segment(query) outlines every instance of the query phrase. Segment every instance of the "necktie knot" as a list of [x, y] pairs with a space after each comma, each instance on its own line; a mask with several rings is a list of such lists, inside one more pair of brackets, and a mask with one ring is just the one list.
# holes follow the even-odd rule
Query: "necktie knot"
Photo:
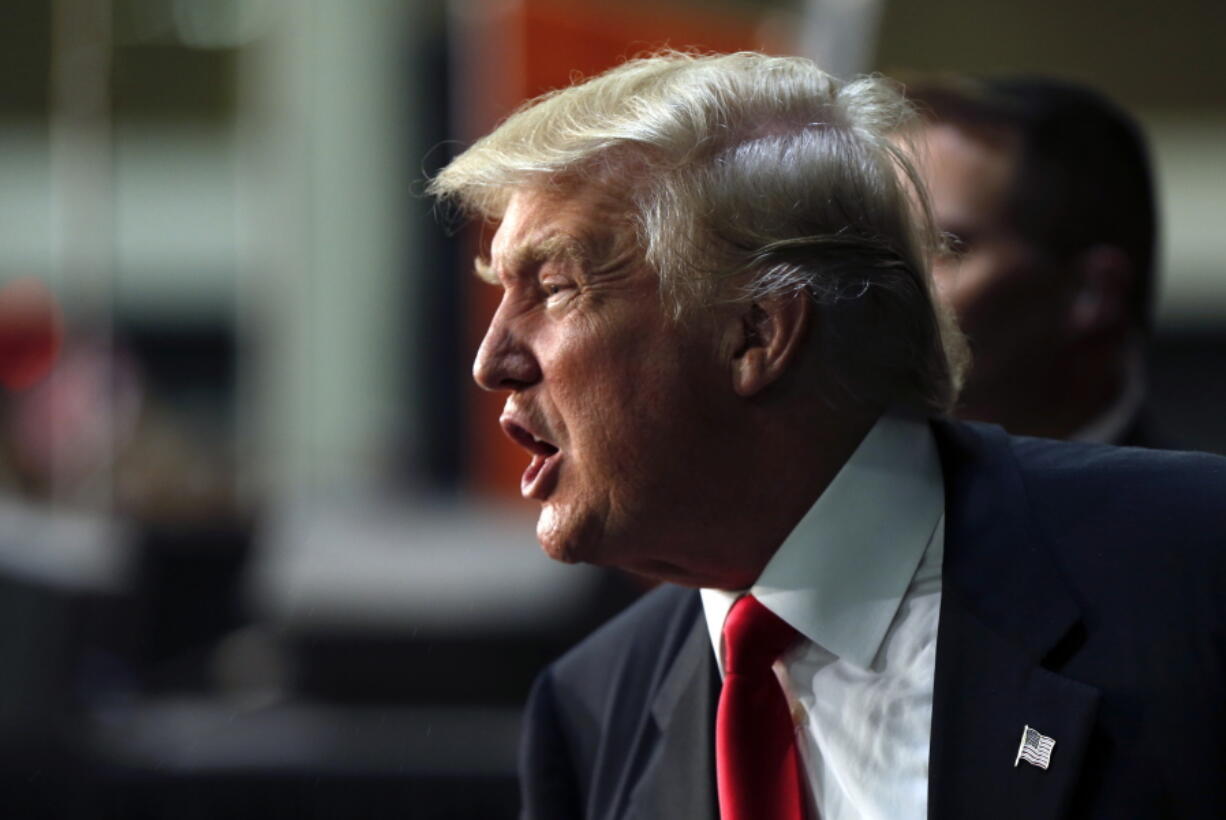
[[726, 674], [752, 674], [766, 671], [784, 653], [799, 635], [796, 630], [764, 606], [753, 595], [746, 595], [737, 600], [729, 612], [724, 625], [724, 657]]

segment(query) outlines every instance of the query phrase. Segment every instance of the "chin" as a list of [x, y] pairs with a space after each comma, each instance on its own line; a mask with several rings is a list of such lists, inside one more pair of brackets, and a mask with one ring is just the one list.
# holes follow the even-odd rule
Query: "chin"
[[568, 532], [568, 528], [561, 526], [557, 515], [551, 507], [543, 507], [537, 523], [537, 539], [543, 551], [553, 560], [568, 564], [576, 564], [585, 560], [583, 556], [584, 551], [579, 540], [575, 536], [573, 532]]
[[569, 564], [576, 564], [581, 563], [583, 559], [579, 557], [573, 546], [564, 543], [559, 545], [543, 539], [538, 539], [543, 550], [549, 558], [562, 563]]

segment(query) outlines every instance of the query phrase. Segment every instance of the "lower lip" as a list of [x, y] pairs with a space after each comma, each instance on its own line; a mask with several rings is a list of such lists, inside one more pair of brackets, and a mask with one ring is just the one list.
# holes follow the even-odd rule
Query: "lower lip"
[[521, 477], [521, 494], [526, 499], [545, 500], [552, 492], [556, 484], [560, 467], [561, 453], [557, 452], [548, 456], [542, 455], [534, 455], [529, 465]]

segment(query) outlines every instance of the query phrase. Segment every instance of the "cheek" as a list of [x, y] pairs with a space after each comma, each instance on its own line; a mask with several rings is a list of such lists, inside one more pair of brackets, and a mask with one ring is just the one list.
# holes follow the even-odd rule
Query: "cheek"
[[1011, 254], [983, 252], [968, 254], [958, 262], [945, 268], [937, 279], [939, 291], [954, 309], [966, 330], [992, 331], [998, 322], [1017, 321], [1018, 298], [1023, 296], [1030, 285], [1024, 265]]
[[557, 415], [563, 428], [561, 432], [573, 457], [574, 476], [585, 493], [604, 487], [607, 491], [617, 484], [617, 480], [632, 472], [635, 452], [641, 449], [634, 440], [636, 432], [644, 423], [635, 401], [636, 396], [627, 386], [632, 383], [627, 374], [610, 368], [610, 361], [590, 360], [586, 364], [578, 362], [561, 378], [555, 380], [552, 399], [558, 411]]
[[667, 358], [639, 350], [632, 350], [587, 373], [581, 389], [569, 391], [567, 397], [577, 454], [612, 495], [621, 497], [648, 482], [660, 470], [656, 461], [677, 448], [676, 430], [670, 429], [670, 422], [686, 415], [685, 409], [677, 406], [679, 393], [675, 385], [674, 370]]

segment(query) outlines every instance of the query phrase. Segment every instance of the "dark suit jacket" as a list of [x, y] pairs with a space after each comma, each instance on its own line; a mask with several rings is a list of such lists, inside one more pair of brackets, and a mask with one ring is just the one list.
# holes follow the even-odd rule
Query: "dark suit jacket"
[[[1226, 458], [1011, 438], [995, 427], [935, 422], [946, 488], [946, 535], [930, 749], [929, 816], [935, 818], [1084, 818], [1226, 817]], [[521, 766], [525, 818], [716, 818], [712, 724], [720, 683], [697, 592], [667, 586], [654, 591], [550, 667], [538, 679], [527, 709]], [[1025, 724], [1057, 740], [1049, 769], [1013, 764]]]

